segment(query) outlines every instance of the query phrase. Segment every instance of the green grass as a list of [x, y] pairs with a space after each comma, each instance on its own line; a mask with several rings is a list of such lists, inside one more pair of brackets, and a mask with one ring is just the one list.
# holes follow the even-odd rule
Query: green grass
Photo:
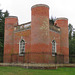
[[75, 68], [69, 68], [63, 67], [65, 68], [59, 68], [56, 70], [46, 70], [32, 69], [26, 69], [18, 67], [0, 67], [0, 75], [75, 75]]

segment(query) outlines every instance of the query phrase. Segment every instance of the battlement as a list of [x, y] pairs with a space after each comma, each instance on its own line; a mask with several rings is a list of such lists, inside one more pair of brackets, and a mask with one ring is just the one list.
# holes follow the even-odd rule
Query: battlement
[[29, 23], [25, 23], [17, 26], [14, 26], [14, 32], [23, 31], [24, 30], [31, 29], [31, 22], [27, 22]]
[[60, 27], [54, 25], [50, 25], [49, 29], [56, 32], [60, 33]]
[[[27, 22], [29, 23], [25, 23], [17, 26], [14, 26], [14, 32], [23, 31], [24, 30], [31, 29], [31, 22]], [[50, 30], [60, 33], [60, 27], [54, 25], [50, 25], [49, 28]]]

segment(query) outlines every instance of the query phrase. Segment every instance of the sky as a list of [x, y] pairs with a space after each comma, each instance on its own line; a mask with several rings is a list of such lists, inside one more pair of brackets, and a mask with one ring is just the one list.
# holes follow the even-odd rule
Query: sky
[[71, 23], [75, 29], [75, 0], [0, 0], [0, 9], [2, 9], [4, 11], [8, 10], [8, 11], [11, 17], [12, 16], [17, 16], [19, 21], [19, 24], [26, 23], [26, 22], [30, 22], [31, 20], [31, 7], [36, 4], [45, 4], [49, 6], [50, 7], [49, 12], [49, 18], [51, 18], [51, 16], [55, 18], [55, 17], [58, 18], [63, 17], [68, 18], [68, 23]]

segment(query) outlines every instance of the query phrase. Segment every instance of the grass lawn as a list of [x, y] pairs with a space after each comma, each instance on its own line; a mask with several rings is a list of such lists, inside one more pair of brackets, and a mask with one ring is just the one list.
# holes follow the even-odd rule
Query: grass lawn
[[32, 69], [26, 69], [18, 67], [1, 67], [0, 65], [0, 75], [75, 75], [75, 68], [69, 68], [63, 67], [65, 68], [59, 68], [56, 70], [46, 70]]

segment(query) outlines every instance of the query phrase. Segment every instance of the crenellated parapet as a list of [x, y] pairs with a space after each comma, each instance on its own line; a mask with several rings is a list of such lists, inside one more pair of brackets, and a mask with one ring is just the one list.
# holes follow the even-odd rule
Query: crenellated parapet
[[[25, 30], [31, 29], [31, 22], [27, 22], [29, 23], [25, 23], [17, 26], [14, 26], [14, 32], [17, 32]], [[55, 25], [50, 25], [49, 29], [55, 32], [60, 33], [60, 27], [59, 27]]]
[[30, 22], [16, 26], [14, 26], [14, 32], [25, 31], [23, 30], [31, 29], [31, 22]]
[[49, 29], [55, 32], [60, 33], [61, 31], [60, 32], [60, 27], [54, 25], [50, 25]]

